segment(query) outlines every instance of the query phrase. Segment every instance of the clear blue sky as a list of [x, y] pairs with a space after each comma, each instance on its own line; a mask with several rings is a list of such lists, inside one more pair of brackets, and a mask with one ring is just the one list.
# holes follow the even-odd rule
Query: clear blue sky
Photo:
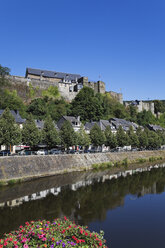
[[125, 100], [136, 99], [165, 99], [165, 0], [27, 0], [6, 0], [0, 2], [0, 21], [1, 25], [0, 40], [0, 65], [11, 67], [11, 74], [16, 75], [24, 75], [26, 67], [38, 68], [73, 73], [78, 73], [84, 76], [88, 76], [92, 80], [97, 81], [100, 74], [102, 79], [106, 84], [106, 89], [119, 92], [122, 91]]

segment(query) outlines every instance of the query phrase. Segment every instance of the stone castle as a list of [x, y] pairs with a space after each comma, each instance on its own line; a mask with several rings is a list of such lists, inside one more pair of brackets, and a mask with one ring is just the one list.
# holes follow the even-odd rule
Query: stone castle
[[137, 108], [137, 112], [142, 112], [143, 110], [150, 111], [151, 111], [152, 114], [156, 114], [154, 112], [155, 107], [154, 106], [154, 102], [150, 101], [149, 102], [145, 101], [140, 101], [137, 100], [133, 101], [124, 101], [124, 103], [126, 107], [131, 105], [136, 107]]
[[[65, 98], [69, 102], [73, 100], [79, 91], [85, 86], [89, 87], [93, 89], [95, 93], [106, 93], [105, 84], [103, 81], [92, 82], [94, 81], [88, 81], [88, 77], [84, 77], [78, 74], [65, 73], [61, 72], [43, 70], [37, 69], [27, 68], [26, 71], [25, 77], [17, 76], [8, 76], [9, 79], [16, 88], [21, 88], [23, 85], [26, 89], [27, 88], [31, 85], [36, 88], [43, 90], [47, 89], [50, 86], [57, 86], [59, 90], [60, 95]], [[123, 97], [121, 93], [118, 93], [110, 91], [109, 94], [118, 101], [122, 104], [123, 104]]]
[[[102, 81], [93, 82], [88, 80], [88, 77], [85, 77], [78, 74], [75, 74], [60, 72], [44, 70], [28, 68], [26, 70], [25, 77], [17, 76], [7, 76], [12, 84], [13, 89], [17, 89], [19, 96], [26, 100], [26, 94], [29, 90], [30, 85], [38, 90], [38, 94], [37, 97], [40, 97], [42, 93], [42, 90], [45, 90], [49, 88], [49, 86], [57, 86], [60, 94], [66, 100], [70, 103], [84, 86], [89, 87], [93, 89], [95, 93], [106, 93], [105, 83]], [[137, 101], [139, 100], [131, 101], [123, 101], [123, 97], [122, 93], [118, 93], [111, 91], [107, 92], [115, 99], [122, 104], [126, 106], [132, 105], [136, 107], [138, 112], [142, 112], [143, 110], [150, 111], [154, 114], [154, 103], [151, 101]]]

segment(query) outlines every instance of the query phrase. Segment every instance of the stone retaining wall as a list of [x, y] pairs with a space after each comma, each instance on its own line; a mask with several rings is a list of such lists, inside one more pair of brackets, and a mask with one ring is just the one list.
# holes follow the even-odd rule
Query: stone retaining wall
[[145, 158], [161, 156], [163, 158], [165, 158], [165, 151], [141, 151], [139, 152], [132, 152], [110, 153], [101, 153], [89, 154], [59, 155], [37, 156], [30, 156], [0, 157], [0, 180], [5, 180], [5, 181], [13, 179], [28, 179], [37, 177], [41, 177], [58, 174], [63, 173], [69, 171], [78, 171], [84, 169], [90, 169], [93, 163], [95, 164], [112, 161], [121, 161], [126, 158], [131, 161], [135, 160], [139, 158]]

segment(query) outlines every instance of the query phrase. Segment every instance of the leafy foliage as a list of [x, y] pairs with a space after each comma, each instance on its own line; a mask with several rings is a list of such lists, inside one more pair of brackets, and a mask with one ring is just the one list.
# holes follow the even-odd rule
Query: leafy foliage
[[90, 135], [91, 141], [94, 146], [102, 146], [104, 144], [105, 140], [105, 136], [103, 132], [101, 131], [100, 127], [96, 124], [91, 128]]
[[45, 101], [43, 100], [45, 99], [38, 98], [33, 100], [32, 101], [28, 107], [27, 108], [27, 113], [31, 114], [34, 118], [39, 119], [44, 119], [46, 117], [47, 111], [47, 106]]
[[83, 124], [80, 128], [80, 129], [77, 133], [77, 144], [83, 147], [88, 147], [91, 143], [90, 136], [85, 132]]
[[156, 117], [150, 112], [152, 111], [148, 111], [144, 110], [143, 111], [137, 114], [137, 120], [138, 124], [142, 126], [146, 126], [148, 124], [156, 124], [157, 122]]
[[112, 132], [109, 126], [107, 126], [105, 130], [105, 134], [104, 132], [105, 136], [105, 145], [110, 147], [110, 149], [112, 149], [116, 147], [117, 147], [117, 141], [116, 137]]
[[3, 67], [1, 64], [0, 67], [0, 87], [7, 86], [9, 85], [9, 83], [7, 79], [6, 80], [5, 76], [10, 74], [10, 69], [7, 67]]
[[87, 228], [82, 226], [76, 225], [70, 221], [64, 216], [64, 220], [56, 219], [52, 222], [44, 220], [40, 220], [35, 222], [34, 221], [26, 222], [24, 227], [20, 225], [19, 229], [8, 234], [5, 234], [5, 238], [0, 240], [0, 247], [22, 247], [26, 248], [35, 247], [41, 247], [39, 248], [46, 247], [85, 247], [83, 248], [92, 247], [99, 247], [106, 248], [105, 243], [103, 236], [103, 231], [100, 231], [100, 234], [95, 232], [90, 232]]
[[136, 133], [139, 141], [139, 146], [137, 147], [141, 148], [145, 148], [148, 147], [148, 140], [146, 132], [141, 130], [141, 128], [139, 128]]
[[52, 86], [51, 84], [48, 89], [43, 91], [42, 94], [43, 97], [47, 97], [49, 99], [56, 99], [60, 97], [59, 91], [57, 86]]
[[21, 98], [17, 96], [17, 92], [14, 90], [15, 91], [10, 91], [7, 89], [6, 88], [3, 92], [3, 93], [0, 97], [0, 108], [2, 109], [9, 108], [11, 110], [18, 110], [23, 117], [27, 116], [26, 115], [25, 110], [26, 112], [26, 107], [23, 102]]
[[32, 100], [31, 103], [30, 103], [27, 108], [27, 112], [30, 114], [32, 114], [35, 119], [42, 119], [44, 120], [49, 114], [53, 120], [58, 121], [63, 115], [67, 115], [67, 112], [69, 108], [69, 104], [63, 99], [49, 100], [46, 98], [39, 98]]
[[120, 125], [119, 128], [117, 131], [116, 135], [118, 146], [122, 147], [130, 144], [129, 137], [124, 131]]
[[94, 96], [94, 92], [91, 88], [85, 87], [84, 88], [80, 90], [80, 91], [76, 96], [74, 100], [72, 101], [71, 106], [71, 115], [76, 116], [80, 116], [82, 121], [97, 120], [98, 120], [102, 117], [103, 109], [100, 102], [99, 102], [98, 98]]
[[0, 144], [2, 145], [6, 145], [8, 148], [11, 145], [15, 145], [20, 143], [21, 141], [21, 133], [20, 129], [15, 122], [15, 120], [13, 116], [10, 112], [9, 109], [6, 109], [3, 113], [0, 119]]
[[155, 112], [156, 114], [160, 112], [160, 113], [164, 113], [165, 111], [165, 105], [163, 101], [158, 100], [154, 100]]
[[60, 133], [61, 141], [62, 145], [66, 148], [70, 148], [68, 147], [71, 146], [76, 145], [77, 141], [76, 143], [77, 140], [75, 139], [77, 138], [72, 126], [71, 125], [69, 121], [65, 121], [61, 128]]
[[42, 142], [47, 145], [48, 148], [51, 148], [56, 146], [60, 144], [60, 138], [58, 132], [56, 130], [55, 125], [52, 120], [50, 116], [48, 116], [45, 121], [44, 123], [44, 127], [42, 131]]
[[134, 131], [132, 127], [132, 125], [129, 129], [129, 131], [127, 133], [129, 137], [129, 144], [133, 147], [139, 147], [139, 141], [138, 137], [136, 133], [134, 133]]
[[22, 133], [22, 143], [26, 145], [29, 145], [30, 147], [34, 147], [39, 144], [39, 143], [41, 140], [41, 136], [40, 132], [37, 127], [36, 128], [35, 122], [32, 118], [31, 114], [27, 119], [23, 126]]

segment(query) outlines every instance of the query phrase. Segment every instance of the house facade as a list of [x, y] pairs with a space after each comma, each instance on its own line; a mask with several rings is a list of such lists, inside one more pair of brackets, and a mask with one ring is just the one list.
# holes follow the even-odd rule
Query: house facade
[[72, 116], [62, 116], [60, 120], [56, 123], [57, 128], [60, 130], [65, 121], [69, 121], [73, 128], [75, 132], [79, 131], [82, 124], [80, 120], [80, 116], [76, 117]]

